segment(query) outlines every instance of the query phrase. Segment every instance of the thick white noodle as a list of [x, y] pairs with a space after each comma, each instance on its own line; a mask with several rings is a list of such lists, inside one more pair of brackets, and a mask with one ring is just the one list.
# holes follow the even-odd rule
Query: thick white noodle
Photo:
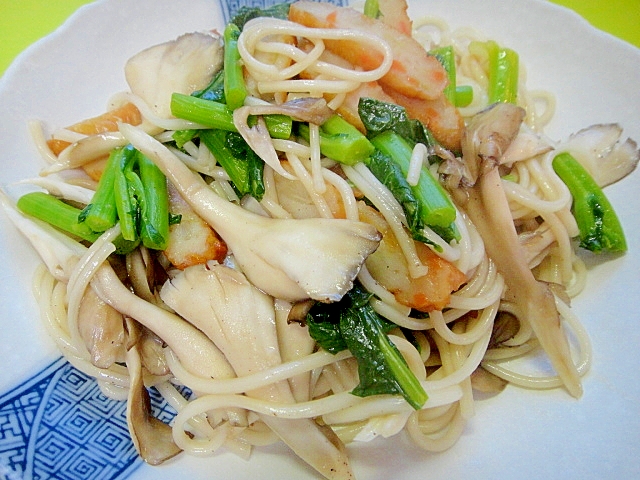
[[[354, 30], [313, 28], [305, 27], [289, 21], [263, 18], [256, 18], [246, 23], [238, 40], [238, 47], [244, 66], [257, 83], [259, 91], [263, 93], [284, 92], [305, 92], [313, 96], [320, 96], [324, 93], [339, 93], [354, 90], [359, 84], [376, 80], [383, 76], [390, 69], [393, 59], [390, 47], [385, 41], [373, 34]], [[324, 50], [323, 40], [349, 40], [367, 44], [371, 49], [379, 51], [383, 57], [381, 64], [370, 71], [351, 69], [324, 62], [320, 58]], [[309, 51], [305, 51], [283, 40], [292, 37], [305, 38], [314, 46]], [[256, 54], [265, 53], [276, 54], [267, 56], [269, 59], [285, 57], [291, 61], [287, 67], [261, 61]], [[293, 78], [306, 70], [312, 72], [314, 77], [323, 76], [330, 79], [299, 80]]]

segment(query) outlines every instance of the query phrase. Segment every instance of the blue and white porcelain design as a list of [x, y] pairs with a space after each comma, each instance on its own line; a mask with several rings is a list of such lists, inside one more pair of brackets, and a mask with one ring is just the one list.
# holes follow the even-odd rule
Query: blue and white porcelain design
[[[101, 391], [94, 379], [85, 375], [61, 358], [25, 382], [0, 397], [0, 478], [10, 480], [38, 479], [83, 480], [117, 480], [125, 478], [142, 463], [129, 436], [126, 418], [126, 402], [109, 399]], [[154, 415], [166, 422], [170, 421], [176, 413], [152, 388], [150, 394]]]

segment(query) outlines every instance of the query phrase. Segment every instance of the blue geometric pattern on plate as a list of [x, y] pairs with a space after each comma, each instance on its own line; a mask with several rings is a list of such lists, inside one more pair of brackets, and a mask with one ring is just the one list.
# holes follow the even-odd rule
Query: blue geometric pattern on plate
[[[262, 9], [281, 3], [291, 3], [296, 0], [288, 0], [286, 1], [280, 0], [222, 0], [220, 1], [223, 13], [225, 24], [229, 22], [238, 12], [241, 7], [263, 8]], [[323, 1], [326, 3], [332, 3], [339, 6], [349, 6], [349, 0], [313, 0], [316, 1]]]
[[[103, 394], [95, 380], [71, 366], [65, 359], [61, 358], [51, 364], [36, 375], [0, 397], [0, 478], [10, 480], [39, 479], [82, 480], [96, 479], [107, 480], [125, 479], [142, 464], [129, 435], [126, 418], [126, 402], [110, 399]], [[175, 412], [154, 389], [149, 389], [154, 415], [167, 423], [175, 416]]]

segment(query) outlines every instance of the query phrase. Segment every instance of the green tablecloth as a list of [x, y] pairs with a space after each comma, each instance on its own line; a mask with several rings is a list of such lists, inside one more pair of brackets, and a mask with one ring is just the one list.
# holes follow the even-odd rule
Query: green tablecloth
[[[1, 75], [17, 55], [29, 45], [54, 30], [79, 7], [91, 1], [88, 0], [0, 0], [0, 73]], [[640, 0], [550, 0], [555, 3], [569, 7], [582, 15], [593, 25], [621, 38], [626, 41], [640, 47]]]

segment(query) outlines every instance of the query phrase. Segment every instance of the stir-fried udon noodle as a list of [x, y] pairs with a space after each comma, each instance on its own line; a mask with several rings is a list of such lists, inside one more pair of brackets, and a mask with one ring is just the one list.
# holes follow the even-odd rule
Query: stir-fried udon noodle
[[[126, 401], [130, 434], [143, 459], [156, 465], [182, 452], [205, 456], [226, 448], [247, 459], [252, 449], [281, 441], [326, 478], [353, 478], [345, 445], [403, 433], [426, 451], [444, 451], [457, 441], [474, 412], [474, 391], [495, 394], [509, 384], [536, 389], [563, 388], [577, 398], [591, 358], [589, 338], [570, 308], [570, 299], [580, 293], [588, 272], [578, 254], [579, 227], [570, 190], [552, 164], [563, 151], [589, 166], [590, 132], [605, 129], [613, 139], [600, 150], [638, 159], [634, 142], [619, 142], [620, 127], [613, 125], [594, 126], [562, 141], [547, 138], [543, 130], [555, 113], [552, 93], [527, 90], [525, 67], [520, 63], [514, 100], [492, 101], [489, 50], [498, 46], [470, 29], [452, 31], [441, 19], [408, 20], [402, 2], [390, 2], [394, 15], [382, 10], [376, 20], [356, 11], [313, 2], [293, 3], [286, 19], [259, 16], [248, 21], [234, 41], [246, 93], [234, 107], [232, 93], [213, 101], [199, 95], [224, 68], [231, 41], [216, 32], [191, 33], [139, 53], [125, 67], [129, 89], [111, 97], [106, 114], [45, 134], [39, 123], [30, 124], [36, 145], [48, 163], [38, 178], [25, 180], [84, 212], [95, 200], [112, 152], [135, 151], [151, 160], [167, 179], [170, 224], [167, 244], [158, 249], [140, 243], [123, 253], [116, 242], [126, 229], [123, 218], [88, 242], [58, 231], [6, 204], [6, 211], [44, 259], [33, 280], [44, 323], [63, 354], [76, 367], [94, 377], [106, 394]], [[436, 141], [411, 145], [403, 181], [413, 189], [426, 173], [437, 180], [454, 214], [446, 223], [420, 224], [417, 233], [403, 201], [366, 156], [353, 159], [334, 158], [322, 149], [328, 123], [337, 116], [380, 151], [385, 149], [359, 112], [363, 98], [401, 109], [425, 126]], [[235, 140], [251, 149], [261, 172], [262, 192], [246, 193], [210, 146], [220, 130], [234, 132]], [[233, 127], [214, 127], [178, 114], [172, 106], [181, 96], [228, 104]], [[457, 85], [471, 88], [472, 100], [459, 107], [443, 91], [451, 79], [432, 51], [452, 46]], [[178, 413], [170, 426], [152, 417], [148, 405], [148, 388], [155, 388]], [[401, 361], [369, 366], [356, 337], [370, 335], [374, 331], [371, 350]], [[270, 133], [268, 118], [290, 117], [298, 128], [281, 137]], [[328, 325], [344, 337], [345, 346], [332, 350], [319, 333]], [[377, 390], [377, 370], [391, 371], [391, 390]], [[636, 166], [612, 177], [591, 168], [601, 187], [618, 180]], [[532, 370], [526, 359], [542, 355], [549, 361], [546, 371]], [[365, 370], [376, 370], [363, 387]], [[331, 309], [348, 301], [345, 310]], [[321, 315], [334, 311], [333, 321]]]

